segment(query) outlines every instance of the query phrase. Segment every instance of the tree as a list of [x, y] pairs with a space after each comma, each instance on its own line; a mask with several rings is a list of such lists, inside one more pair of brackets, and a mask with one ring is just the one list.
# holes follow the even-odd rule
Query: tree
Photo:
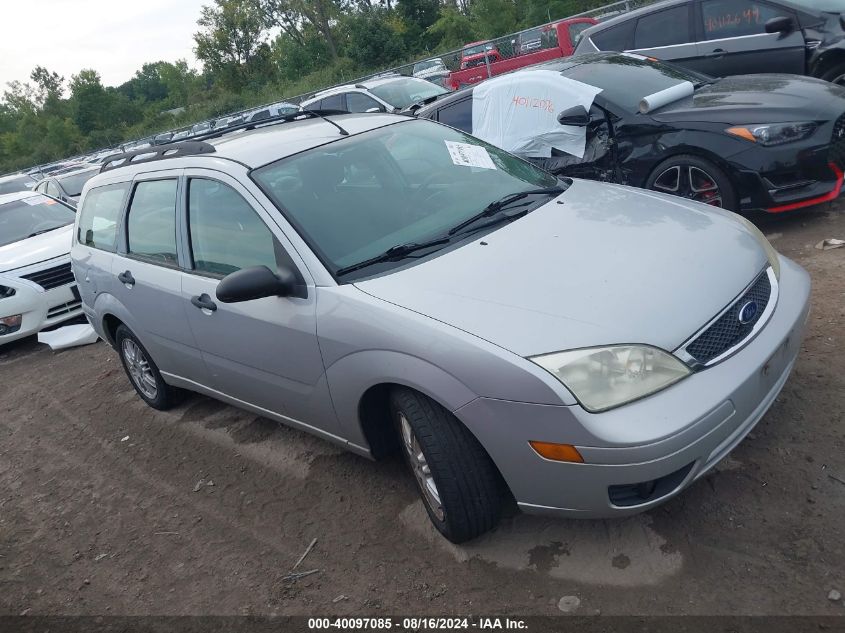
[[516, 6], [513, 0], [474, 0], [469, 10], [477, 32], [484, 37], [489, 38], [499, 37], [513, 31], [516, 23]]
[[203, 29], [194, 35], [196, 46], [194, 50], [197, 58], [204, 63], [206, 70], [219, 77], [226, 87], [236, 89], [241, 88], [249, 78], [243, 75], [250, 70], [249, 64], [256, 56], [265, 36], [265, 14], [258, 0], [214, 0], [214, 4], [203, 6], [198, 24]]
[[337, 0], [260, 0], [266, 26], [277, 26], [294, 39], [298, 41], [297, 31], [301, 31], [302, 21], [306, 21], [325, 39], [326, 45], [333, 60], [337, 60], [339, 56], [332, 24], [340, 12], [340, 7]]
[[439, 41], [442, 48], [457, 49], [466, 43], [475, 40], [478, 36], [472, 21], [468, 17], [452, 7], [445, 7], [441, 10], [439, 19], [427, 29], [428, 33]]
[[406, 52], [403, 36], [391, 22], [392, 13], [386, 9], [375, 7], [371, 9], [356, 12], [344, 18], [342, 25], [343, 30], [346, 36], [345, 49], [345, 54], [362, 68], [371, 69], [392, 64], [400, 60]]
[[36, 66], [29, 76], [36, 86], [35, 101], [41, 108], [49, 110], [57, 107], [63, 95], [64, 89], [64, 78], [57, 73], [48, 71], [45, 67], [40, 66]]

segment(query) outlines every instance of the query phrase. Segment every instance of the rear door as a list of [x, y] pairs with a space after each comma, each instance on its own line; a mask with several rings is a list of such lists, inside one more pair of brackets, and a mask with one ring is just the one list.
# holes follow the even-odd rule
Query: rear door
[[117, 252], [112, 267], [114, 295], [131, 315], [129, 326], [140, 340], [162, 372], [200, 382], [206, 379], [205, 367], [199, 355], [182, 305], [181, 276], [177, 244], [176, 212], [181, 193], [181, 170], [167, 170], [145, 174], [133, 183], [127, 210], [121, 226]]
[[638, 53], [663, 60], [682, 64], [686, 64], [697, 56], [697, 47], [695, 41], [692, 18], [692, 3], [686, 3], [644, 15], [637, 20], [633, 35], [633, 50]]
[[[803, 35], [797, 24], [797, 16], [792, 10], [772, 3], [755, 0], [701, 0], [696, 11], [696, 28], [699, 40], [697, 60], [689, 66], [696, 70], [715, 76], [762, 73], [782, 73], [805, 74], [805, 44]], [[765, 23], [774, 17], [790, 17], [796, 26], [790, 33], [765, 33]]]

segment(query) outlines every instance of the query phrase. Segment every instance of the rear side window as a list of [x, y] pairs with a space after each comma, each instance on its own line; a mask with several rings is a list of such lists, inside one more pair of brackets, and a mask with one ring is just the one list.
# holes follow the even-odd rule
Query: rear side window
[[693, 41], [690, 31], [689, 5], [685, 4], [666, 10], [656, 12], [639, 18], [636, 28], [634, 42], [634, 49], [644, 49], [688, 43]]
[[438, 117], [438, 121], [445, 124], [468, 133], [472, 134], [472, 99], [465, 99], [451, 104], [439, 110]]
[[352, 113], [363, 113], [375, 108], [382, 111], [384, 110], [377, 101], [366, 95], [355, 92], [346, 94], [347, 106], [347, 110]]
[[323, 99], [318, 107], [324, 110], [345, 110], [344, 99], [344, 94], [337, 94]]
[[136, 185], [128, 211], [127, 232], [129, 254], [151, 260], [155, 263], [170, 266], [177, 266], [176, 226], [177, 180], [172, 179], [140, 182]]
[[195, 178], [189, 181], [188, 195], [190, 239], [195, 271], [216, 276], [223, 276], [243, 268], [263, 265], [274, 271], [278, 270], [278, 262], [285, 260], [280, 257], [282, 248], [269, 229], [242, 196], [229, 186], [215, 180]]
[[765, 33], [765, 24], [769, 19], [780, 16], [787, 16], [791, 13], [763, 3], [746, 0], [706, 0], [701, 4], [702, 10], [704, 39], [708, 40], [761, 34]]
[[633, 48], [633, 36], [636, 23], [633, 19], [602, 31], [589, 37], [597, 48], [602, 51], [623, 51]]
[[129, 186], [128, 182], [92, 188], [88, 193], [79, 214], [77, 239], [80, 244], [111, 252], [115, 250], [118, 221]]

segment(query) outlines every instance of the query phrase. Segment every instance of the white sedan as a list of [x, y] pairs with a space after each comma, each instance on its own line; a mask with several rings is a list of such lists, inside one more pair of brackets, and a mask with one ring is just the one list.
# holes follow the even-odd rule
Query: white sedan
[[75, 213], [72, 208], [48, 196], [28, 191], [0, 195], [0, 346], [11, 341], [28, 336], [82, 314], [79, 294], [71, 268], [69, 255]]

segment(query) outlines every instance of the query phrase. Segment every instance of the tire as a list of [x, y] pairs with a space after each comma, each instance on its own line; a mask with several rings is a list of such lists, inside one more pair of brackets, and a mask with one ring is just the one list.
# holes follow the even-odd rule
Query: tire
[[146, 404], [155, 409], [165, 411], [176, 405], [181, 398], [181, 391], [165, 383], [157, 367], [146, 350], [137, 338], [126, 326], [121, 324], [116, 330], [115, 335], [116, 347], [125, 371], [129, 380], [136, 392]]
[[[738, 211], [739, 205], [736, 191], [731, 181], [722, 169], [710, 160], [689, 154], [681, 154], [662, 161], [652, 172], [646, 181], [645, 188], [664, 193], [676, 195], [733, 211]], [[673, 191], [674, 186], [678, 187]]]
[[841, 63], [835, 65], [823, 73], [820, 77], [822, 79], [845, 87], [845, 63]]
[[[405, 459], [413, 474], [425, 508], [434, 526], [452, 543], [461, 543], [474, 538], [493, 528], [498, 522], [502, 507], [498, 472], [482, 446], [461, 422], [440, 405], [423, 395], [406, 388], [396, 388], [391, 393], [390, 400], [391, 414], [396, 426]], [[422, 461], [411, 455], [420, 449]], [[427, 466], [429, 474], [427, 480], [424, 470]], [[429, 487], [433, 480], [434, 495]]]

